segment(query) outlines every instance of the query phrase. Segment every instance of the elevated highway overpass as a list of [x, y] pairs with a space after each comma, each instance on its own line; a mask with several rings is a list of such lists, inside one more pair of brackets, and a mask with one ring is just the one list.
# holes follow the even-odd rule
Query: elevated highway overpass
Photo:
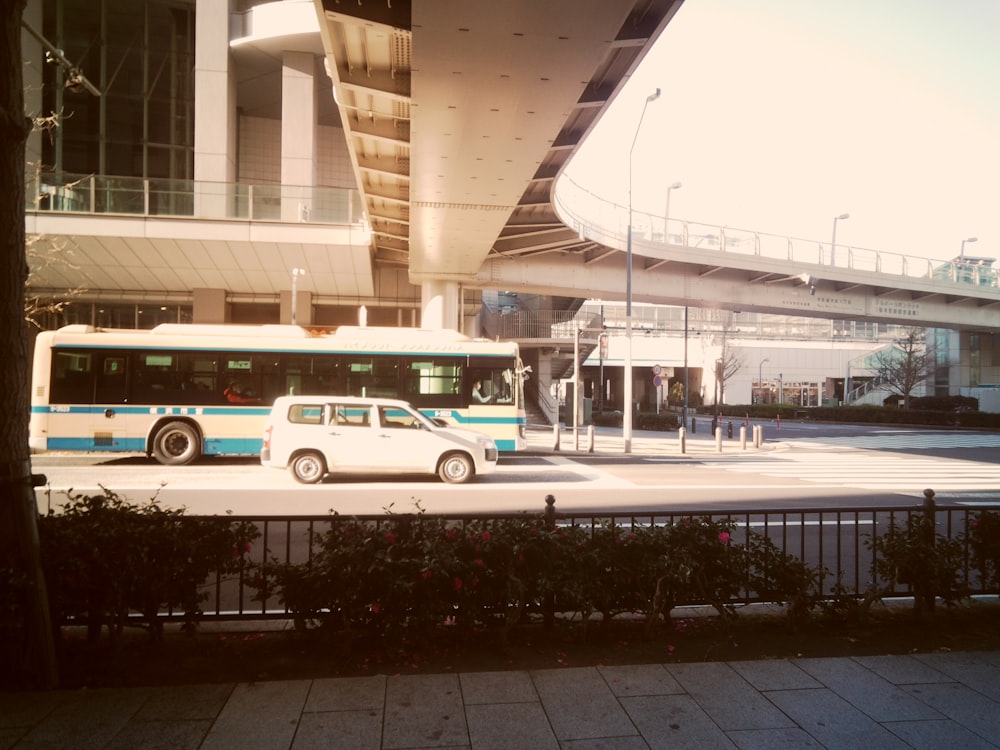
[[[324, 46], [373, 231], [376, 261], [405, 263], [411, 282], [422, 285], [424, 325], [456, 326], [460, 286], [509, 290], [559, 296], [624, 298], [628, 210], [604, 200], [563, 176], [571, 157], [680, 6], [679, 0], [511, 2], [484, 5], [459, 2], [359, 4], [322, 0]], [[893, 254], [843, 247], [838, 257], [823, 243], [692, 224], [660, 217], [633, 215], [633, 301], [713, 307], [828, 318], [846, 318], [983, 331], [1000, 331], [1000, 294], [995, 269], [952, 266]]]
[[[846, 246], [832, 247], [827, 243], [633, 213], [633, 301], [834, 319], [849, 319], [994, 333], [1000, 331], [1000, 287], [997, 269], [976, 259], [946, 262]], [[501, 238], [477, 277], [483, 285], [555, 295], [621, 299], [625, 282], [629, 208], [603, 200], [565, 176], [557, 183], [554, 204], [562, 221], [573, 230], [582, 247], [577, 252], [565, 252], [511, 238]]]

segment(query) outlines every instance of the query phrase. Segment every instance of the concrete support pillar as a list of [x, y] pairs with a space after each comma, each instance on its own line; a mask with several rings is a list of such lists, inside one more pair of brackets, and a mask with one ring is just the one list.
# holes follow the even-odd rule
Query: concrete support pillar
[[315, 184], [315, 167], [317, 138], [316, 59], [312, 53], [285, 51], [282, 60], [281, 178], [282, 188], [282, 220], [287, 221], [308, 221], [312, 212], [312, 188]]
[[211, 288], [193, 289], [193, 301], [192, 322], [200, 324], [224, 324], [231, 321], [231, 306], [226, 300], [226, 290]]
[[222, 184], [235, 182], [237, 156], [236, 151], [237, 133], [235, 83], [229, 49], [230, 0], [197, 0], [196, 11], [194, 153], [194, 178], [197, 183], [204, 183], [196, 188], [196, 216], [223, 217], [227, 215], [227, 196]]
[[421, 327], [431, 329], [458, 329], [459, 299], [460, 290], [458, 283], [453, 281], [428, 281], [421, 284]]

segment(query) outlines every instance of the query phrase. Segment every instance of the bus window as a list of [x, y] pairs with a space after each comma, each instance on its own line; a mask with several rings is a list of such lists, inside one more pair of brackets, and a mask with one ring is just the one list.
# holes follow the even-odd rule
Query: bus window
[[475, 368], [467, 371], [465, 381], [467, 387], [465, 393], [466, 403], [472, 404], [476, 403], [509, 404], [514, 402], [514, 392], [515, 376], [513, 370], [505, 368]]
[[396, 398], [400, 392], [397, 379], [398, 361], [392, 357], [349, 357], [346, 361], [346, 372], [345, 395], [355, 396]]
[[406, 362], [402, 392], [400, 397], [419, 407], [458, 407], [462, 404], [461, 387], [463, 369], [461, 364], [453, 360], [435, 360], [429, 359]]
[[73, 350], [54, 350], [52, 354], [52, 365], [50, 403], [57, 404], [89, 404], [93, 402], [94, 388], [93, 357], [92, 353]]
[[119, 404], [127, 402], [126, 358], [121, 353], [97, 355], [97, 359], [101, 364], [96, 370], [96, 380], [95, 403]]
[[272, 366], [271, 361], [265, 362], [263, 399], [270, 404], [277, 395], [333, 395], [337, 393], [337, 358], [331, 355], [302, 356], [282, 355]]
[[222, 374], [223, 394], [228, 403], [259, 403], [261, 396], [261, 377], [259, 369], [254, 367], [254, 358], [259, 366], [261, 358], [245, 354], [232, 355], [227, 353], [223, 358], [223, 370]]

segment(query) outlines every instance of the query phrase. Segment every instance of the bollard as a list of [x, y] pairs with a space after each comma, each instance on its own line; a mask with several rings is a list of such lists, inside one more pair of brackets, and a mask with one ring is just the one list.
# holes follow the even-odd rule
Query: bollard
[[732, 439], [734, 434], [732, 421], [729, 421], [727, 427], [727, 435], [728, 439]]
[[691, 417], [691, 430], [692, 434], [696, 434], [696, 421], [695, 417]]
[[553, 445], [552, 450], [558, 452], [560, 449], [560, 426], [558, 422], [553, 425]]
[[593, 453], [595, 449], [595, 429], [594, 425], [588, 425], [587, 437], [588, 441], [587, 446], [587, 453]]
[[756, 448], [762, 448], [764, 440], [764, 434], [763, 425], [759, 425], [757, 428], [757, 441]]
[[678, 429], [679, 445], [680, 453], [685, 455], [686, 451], [686, 431], [683, 426]]
[[715, 439], [717, 452], [721, 453], [723, 449], [722, 448], [722, 431], [721, 427], [716, 427], [715, 432]]
[[746, 450], [747, 446], [747, 429], [745, 425], [740, 427], [740, 442], [742, 450]]

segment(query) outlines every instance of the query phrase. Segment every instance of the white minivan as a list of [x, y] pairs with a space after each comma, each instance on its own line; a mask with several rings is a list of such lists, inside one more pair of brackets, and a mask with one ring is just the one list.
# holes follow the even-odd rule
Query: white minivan
[[264, 434], [261, 461], [264, 466], [289, 469], [296, 480], [303, 483], [316, 483], [332, 472], [409, 474], [414, 473], [436, 474], [447, 483], [461, 483], [494, 470], [498, 459], [498, 448], [490, 437], [477, 432], [440, 425], [425, 416], [407, 402], [393, 399], [329, 396], [283, 396], [275, 400]]

